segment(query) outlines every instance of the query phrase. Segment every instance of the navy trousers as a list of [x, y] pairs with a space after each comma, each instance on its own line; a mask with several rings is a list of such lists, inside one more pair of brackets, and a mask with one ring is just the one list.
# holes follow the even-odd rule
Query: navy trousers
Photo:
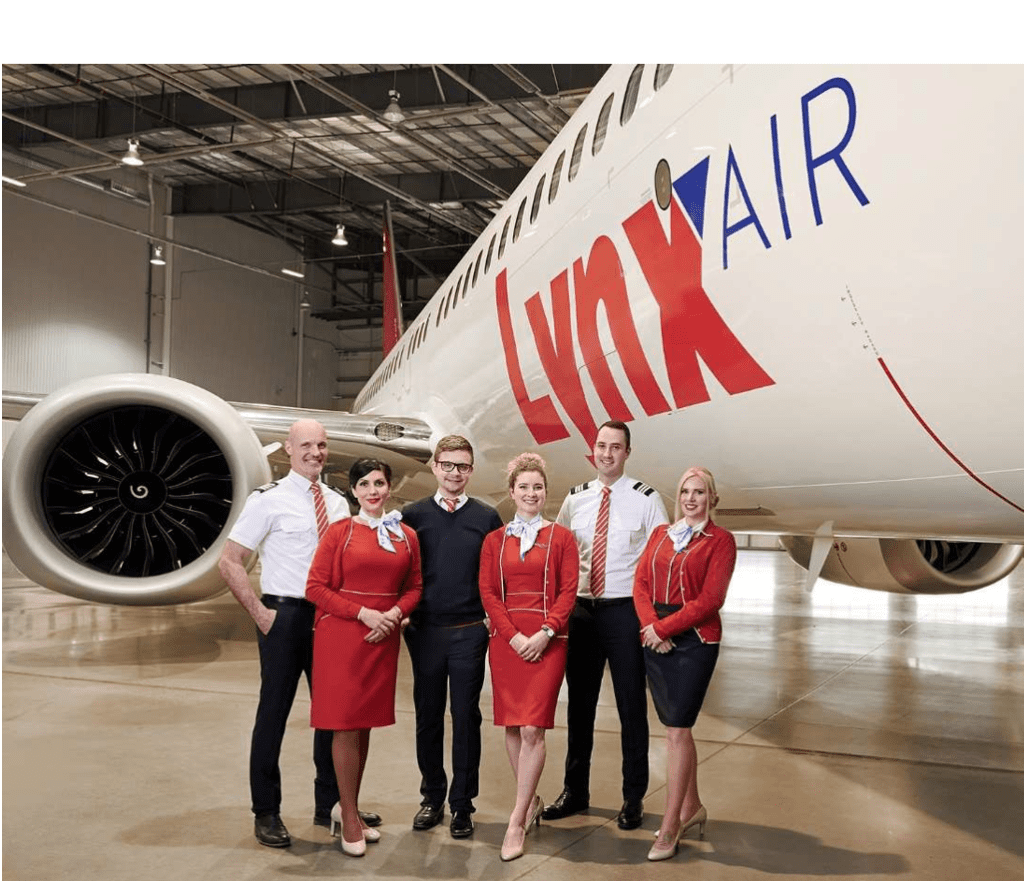
[[640, 626], [631, 597], [599, 600], [578, 597], [569, 625], [566, 675], [568, 690], [568, 745], [564, 781], [564, 786], [577, 796], [589, 799], [591, 766], [596, 713], [606, 661], [610, 671], [619, 718], [622, 758], [622, 790], [624, 801], [643, 799], [649, 784], [648, 746], [649, 740], [645, 664], [639, 636]]
[[[262, 603], [277, 610], [277, 616], [268, 635], [263, 635], [257, 628], [261, 673], [261, 687], [250, 751], [250, 784], [253, 813], [257, 816], [280, 812], [282, 794], [279, 761], [283, 737], [300, 678], [305, 674], [307, 687], [311, 687], [313, 622], [315, 606], [305, 600], [265, 596]], [[339, 798], [331, 751], [333, 732], [316, 730], [313, 739], [313, 756], [316, 773], [314, 785], [315, 811], [327, 814]]]
[[[410, 654], [413, 670], [417, 760], [421, 774], [421, 804], [437, 807], [444, 804], [446, 796], [451, 810], [474, 811], [473, 800], [478, 795], [482, 717], [479, 704], [484, 678], [488, 631], [481, 622], [464, 626], [448, 627], [425, 624], [410, 624], [405, 631], [405, 638]], [[450, 789], [444, 766], [443, 748], [445, 712], [450, 691], [452, 730], [451, 753], [452, 776]]]

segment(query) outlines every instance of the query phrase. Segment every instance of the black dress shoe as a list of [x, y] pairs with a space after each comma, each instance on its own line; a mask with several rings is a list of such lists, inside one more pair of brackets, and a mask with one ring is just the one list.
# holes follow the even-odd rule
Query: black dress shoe
[[618, 827], [624, 830], [630, 830], [638, 828], [642, 823], [644, 816], [644, 810], [643, 801], [638, 799], [634, 801], [628, 800], [624, 802], [620, 811], [616, 818]]
[[270, 847], [281, 848], [291, 846], [291, 838], [281, 819], [279, 814], [267, 814], [255, 818], [254, 828], [257, 841], [261, 844]]
[[437, 825], [443, 819], [444, 813], [444, 804], [436, 807], [428, 804], [422, 806], [414, 817], [412, 827], [416, 830], [427, 830]]
[[[332, 808], [317, 808], [314, 815], [313, 821], [314, 825], [330, 828], [331, 824], [331, 814]], [[359, 815], [363, 823], [368, 827], [376, 827], [381, 825], [382, 819], [378, 813], [359, 811]]]
[[450, 832], [452, 837], [458, 839], [463, 839], [472, 836], [474, 832], [474, 825], [471, 812], [467, 810], [455, 810], [452, 814], [452, 818], [450, 824]]
[[589, 806], [589, 798], [576, 795], [566, 788], [559, 795], [553, 803], [544, 808], [541, 817], [545, 820], [557, 820], [587, 810]]

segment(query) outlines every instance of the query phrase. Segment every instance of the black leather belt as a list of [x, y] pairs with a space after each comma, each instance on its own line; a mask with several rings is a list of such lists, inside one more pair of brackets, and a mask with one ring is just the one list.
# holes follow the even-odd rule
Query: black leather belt
[[293, 606], [310, 609], [315, 608], [314, 604], [303, 598], [264, 594], [261, 598], [264, 605], [269, 608], [276, 608], [282, 606]]
[[607, 607], [626, 604], [634, 602], [631, 597], [600, 598], [593, 598], [578, 596], [576, 602], [592, 610], [599, 607]]

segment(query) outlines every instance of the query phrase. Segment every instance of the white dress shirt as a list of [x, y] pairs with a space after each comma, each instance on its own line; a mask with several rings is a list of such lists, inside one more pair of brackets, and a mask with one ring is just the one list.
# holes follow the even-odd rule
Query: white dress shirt
[[[261, 590], [263, 594], [303, 598], [308, 572], [319, 541], [311, 482], [291, 469], [284, 478], [259, 488], [249, 496], [241, 514], [229, 534], [229, 539], [250, 550], [258, 551], [261, 561]], [[320, 481], [329, 521], [333, 523], [349, 516], [348, 505], [343, 495]]]
[[[439, 489], [435, 494], [434, 499], [437, 505], [446, 511], [449, 511], [448, 507], [444, 501], [445, 497]], [[455, 510], [460, 509], [468, 500], [468, 496], [466, 493], [462, 493], [456, 500]]]
[[[665, 507], [658, 491], [625, 474], [610, 486], [608, 538], [603, 599], [631, 597], [635, 568], [649, 536], [656, 526], [669, 523]], [[591, 555], [603, 485], [600, 480], [594, 479], [572, 489], [565, 499], [556, 521], [569, 529], [575, 537], [580, 554], [579, 596], [593, 598], [589, 588]]]

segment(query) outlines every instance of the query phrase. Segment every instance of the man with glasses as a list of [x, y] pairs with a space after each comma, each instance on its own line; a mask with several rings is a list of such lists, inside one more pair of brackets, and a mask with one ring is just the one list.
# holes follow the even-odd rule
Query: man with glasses
[[[482, 718], [478, 703], [484, 679], [488, 631], [479, 592], [478, 574], [482, 543], [487, 534], [504, 525], [495, 509], [465, 494], [473, 467], [473, 448], [466, 438], [452, 434], [438, 441], [431, 466], [439, 488], [435, 494], [408, 505], [402, 512], [403, 521], [417, 532], [421, 550], [423, 594], [404, 633], [413, 668], [417, 758], [421, 774], [421, 806], [413, 820], [413, 829], [428, 830], [443, 820], [446, 795], [451, 811], [450, 834], [455, 838], [467, 838], [473, 834], [473, 800], [478, 793]], [[452, 732], [452, 775], [450, 787], [443, 763], [444, 719], [449, 687], [451, 698]]]

